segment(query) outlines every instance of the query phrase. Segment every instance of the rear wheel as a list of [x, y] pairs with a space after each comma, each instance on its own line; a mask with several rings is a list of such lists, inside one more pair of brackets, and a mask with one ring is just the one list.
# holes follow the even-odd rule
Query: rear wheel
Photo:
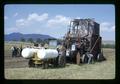
[[58, 65], [58, 58], [59, 57], [53, 59], [53, 67], [57, 67]]
[[85, 53], [82, 57], [82, 63], [87, 63], [88, 62], [88, 58], [86, 54]]
[[102, 51], [101, 53], [99, 53], [97, 57], [97, 61], [103, 61], [107, 59], [104, 57]]
[[48, 68], [48, 64], [47, 60], [44, 60], [42, 66], [43, 69], [47, 69]]

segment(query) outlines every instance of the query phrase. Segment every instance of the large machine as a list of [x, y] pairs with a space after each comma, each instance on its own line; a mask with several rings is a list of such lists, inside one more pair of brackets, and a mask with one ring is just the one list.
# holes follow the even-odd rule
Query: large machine
[[92, 61], [100, 61], [105, 60], [104, 56], [103, 55], [103, 51], [102, 53], [101, 47], [102, 39], [99, 32], [100, 32], [99, 26], [100, 26], [99, 24], [92, 19], [75, 19], [70, 22], [70, 26], [68, 27], [70, 27], [66, 35], [64, 36], [63, 45], [66, 49], [66, 56], [68, 61], [73, 62], [78, 64], [82, 62], [84, 63], [88, 61], [89, 57], [89, 56], [86, 55], [91, 55], [89, 54], [93, 55], [92, 59], [94, 60]]
[[[62, 45], [58, 47], [55, 48], [57, 49], [51, 49], [43, 48], [39, 49], [33, 48], [26, 48], [22, 50], [22, 56], [27, 59], [29, 59], [29, 67], [34, 67], [40, 65], [44, 66], [42, 67], [44, 68], [48, 68], [49, 65], [64, 67], [65, 67], [66, 62], [75, 63], [79, 65], [81, 63], [90, 63], [94, 61], [101, 61], [105, 60], [105, 56], [104, 58], [103, 53], [101, 46], [102, 42], [102, 38], [99, 33], [100, 31], [99, 27], [100, 25], [92, 19], [75, 19], [71, 21], [70, 20], [70, 24], [68, 32], [66, 33], [62, 42]], [[49, 43], [56, 46], [56, 41], [51, 41], [53, 42]]]

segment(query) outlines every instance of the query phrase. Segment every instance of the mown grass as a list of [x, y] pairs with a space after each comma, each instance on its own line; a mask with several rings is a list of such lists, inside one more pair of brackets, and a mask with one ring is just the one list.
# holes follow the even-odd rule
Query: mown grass
[[70, 64], [68, 67], [62, 68], [52, 69], [48, 69], [32, 68], [20, 68], [6, 69], [5, 72], [5, 78], [10, 79], [113, 79], [115, 77], [115, 73], [113, 69], [114, 67], [109, 64], [108, 63], [109, 67], [110, 68], [106, 67], [106, 65], [104, 64], [97, 63], [93, 65], [87, 65], [79, 66], [74, 64]]
[[65, 68], [53, 68], [51, 69], [52, 68], [47, 69], [35, 68], [27, 68], [29, 67], [23, 68], [9, 68], [5, 69], [5, 78], [8, 79], [114, 79], [115, 77], [115, 50], [113, 49], [103, 49], [104, 54], [107, 59], [106, 61], [101, 62], [97, 62], [94, 64], [83, 64], [79, 66], [75, 64], [67, 64]]

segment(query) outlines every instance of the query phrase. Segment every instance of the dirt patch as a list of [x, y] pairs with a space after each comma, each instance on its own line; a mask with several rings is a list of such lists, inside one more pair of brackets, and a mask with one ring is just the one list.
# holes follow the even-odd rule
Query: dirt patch
[[24, 59], [23, 57], [13, 57], [15, 58], [10, 57], [6, 57], [4, 61], [4, 67], [7, 68], [21, 68], [28, 67], [28, 59]]

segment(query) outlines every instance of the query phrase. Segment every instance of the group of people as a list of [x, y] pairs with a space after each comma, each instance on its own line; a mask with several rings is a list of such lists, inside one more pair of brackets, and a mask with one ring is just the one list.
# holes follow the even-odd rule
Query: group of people
[[11, 48], [12, 53], [12, 57], [18, 57], [19, 56], [20, 58], [22, 50], [22, 45], [21, 47], [13, 46]]

